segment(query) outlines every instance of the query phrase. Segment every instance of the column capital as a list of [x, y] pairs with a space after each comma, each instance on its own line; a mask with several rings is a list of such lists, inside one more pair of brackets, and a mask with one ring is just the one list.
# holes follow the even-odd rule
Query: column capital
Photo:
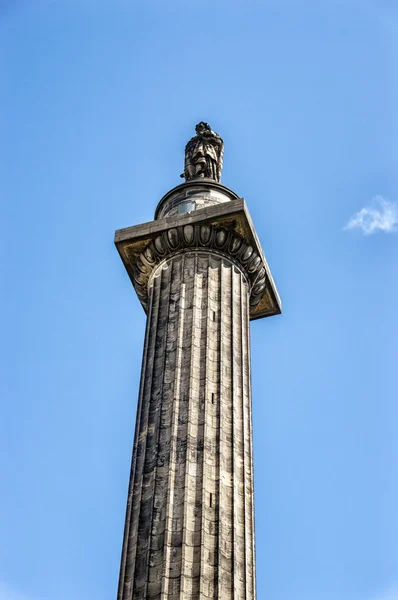
[[190, 212], [171, 216], [140, 225], [118, 230], [115, 234], [115, 244], [145, 312], [148, 307], [148, 284], [152, 273], [162, 261], [177, 253], [194, 250], [221, 253], [234, 262], [244, 271], [250, 286], [250, 316], [252, 320], [281, 313], [281, 304], [279, 296], [249, 213], [245, 201], [239, 198]]

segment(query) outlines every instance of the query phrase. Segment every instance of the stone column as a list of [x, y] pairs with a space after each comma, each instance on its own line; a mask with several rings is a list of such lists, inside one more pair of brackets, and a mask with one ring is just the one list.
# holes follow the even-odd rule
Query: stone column
[[253, 492], [249, 347], [248, 343], [249, 289], [245, 273], [225, 256], [192, 251], [166, 259], [154, 272], [150, 284], [150, 301], [132, 472], [128, 502], [121, 582], [119, 596], [120, 600], [140, 599], [193, 598], [254, 599], [254, 568]]
[[166, 219], [116, 233], [116, 243], [147, 314], [147, 323], [119, 583], [118, 600], [255, 600], [254, 524], [249, 319], [257, 315], [275, 314], [280, 310], [267, 266], [255, 239], [245, 233], [245, 224], [249, 224], [241, 199]]

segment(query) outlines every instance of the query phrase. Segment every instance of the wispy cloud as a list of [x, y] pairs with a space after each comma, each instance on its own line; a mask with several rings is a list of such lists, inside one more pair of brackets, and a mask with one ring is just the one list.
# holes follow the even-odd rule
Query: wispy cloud
[[398, 203], [390, 201], [379, 195], [374, 198], [369, 206], [363, 208], [358, 212], [349, 220], [344, 229], [361, 229], [364, 234], [367, 235], [382, 231], [388, 233], [392, 233], [398, 231]]

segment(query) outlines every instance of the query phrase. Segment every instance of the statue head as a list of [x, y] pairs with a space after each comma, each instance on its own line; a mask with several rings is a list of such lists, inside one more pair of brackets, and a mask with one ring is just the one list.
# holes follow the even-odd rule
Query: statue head
[[212, 132], [211, 128], [209, 124], [205, 122], [201, 122], [196, 125], [195, 130], [198, 135], [202, 135], [207, 133], [211, 133]]

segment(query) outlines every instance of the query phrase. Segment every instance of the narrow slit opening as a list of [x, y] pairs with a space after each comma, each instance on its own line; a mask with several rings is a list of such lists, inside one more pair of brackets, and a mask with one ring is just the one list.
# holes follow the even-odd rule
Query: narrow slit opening
[[212, 311], [212, 321], [215, 322], [216, 320], [216, 315], [215, 311]]
[[211, 401], [213, 405], [215, 400], [215, 395], [213, 392], [211, 395]]
[[210, 508], [212, 508], [212, 493], [210, 493], [210, 497], [209, 502]]

